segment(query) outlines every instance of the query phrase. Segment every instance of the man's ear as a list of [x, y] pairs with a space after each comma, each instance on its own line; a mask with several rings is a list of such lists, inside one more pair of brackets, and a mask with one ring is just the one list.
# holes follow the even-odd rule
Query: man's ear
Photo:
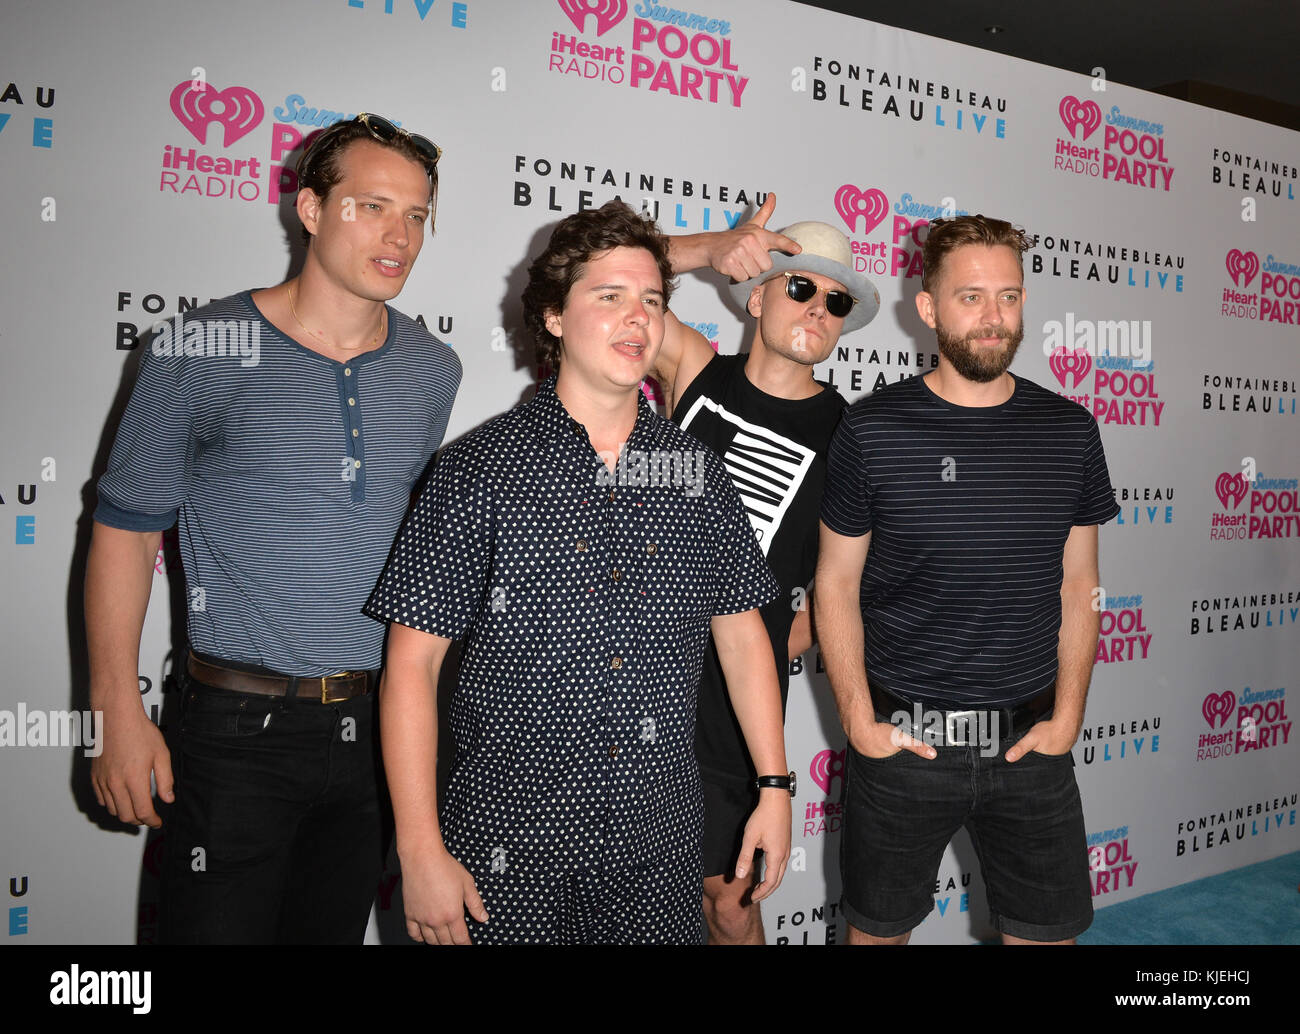
[[756, 318], [761, 317], [762, 311], [762, 295], [766, 283], [761, 283], [754, 286], [747, 301], [746, 308], [750, 315]]
[[310, 188], [299, 189], [295, 203], [295, 207], [299, 218], [303, 225], [312, 236], [316, 236], [322, 204], [322, 199]]
[[562, 320], [559, 314], [552, 312], [547, 312], [544, 316], [544, 325], [547, 331], [558, 339], [562, 338]]
[[928, 292], [922, 291], [916, 297], [916, 305], [919, 316], [926, 325], [932, 329], [936, 329], [935, 306], [933, 298]]

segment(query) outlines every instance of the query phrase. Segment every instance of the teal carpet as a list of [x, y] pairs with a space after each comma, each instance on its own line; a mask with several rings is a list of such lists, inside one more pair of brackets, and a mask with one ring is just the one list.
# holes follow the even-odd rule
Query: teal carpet
[[1097, 910], [1092, 927], [1078, 938], [1082, 945], [1250, 945], [1300, 945], [1300, 851], [1273, 859]]

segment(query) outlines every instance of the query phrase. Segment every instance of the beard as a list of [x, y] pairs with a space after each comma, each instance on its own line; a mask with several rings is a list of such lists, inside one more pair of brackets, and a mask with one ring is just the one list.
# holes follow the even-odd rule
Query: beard
[[[948, 333], [936, 319], [936, 333], [940, 352], [949, 361], [960, 376], [975, 383], [988, 383], [1000, 377], [1009, 367], [1023, 338], [1023, 324], [1013, 332], [1003, 327], [980, 327], [973, 330], [964, 337], [957, 337]], [[1001, 350], [989, 350], [973, 344], [976, 339], [995, 336], [1000, 338], [1007, 343]]]

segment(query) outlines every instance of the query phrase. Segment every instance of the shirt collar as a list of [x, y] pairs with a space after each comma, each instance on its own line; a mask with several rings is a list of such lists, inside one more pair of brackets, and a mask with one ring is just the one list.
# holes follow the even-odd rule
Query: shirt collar
[[[528, 415], [533, 432], [543, 444], [549, 445], [563, 434], [586, 434], [585, 428], [572, 418], [554, 390], [558, 376], [554, 374], [539, 384], [535, 397], [528, 405]], [[642, 391], [638, 387], [637, 394], [638, 412], [636, 422], [628, 441], [629, 448], [657, 447], [663, 445], [666, 422], [655, 413]]]

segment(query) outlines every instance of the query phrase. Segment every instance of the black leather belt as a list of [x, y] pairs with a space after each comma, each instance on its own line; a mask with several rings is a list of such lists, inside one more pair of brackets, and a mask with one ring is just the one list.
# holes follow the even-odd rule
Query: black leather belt
[[188, 672], [192, 678], [206, 685], [237, 692], [268, 696], [293, 697], [328, 703], [338, 702], [364, 695], [377, 683], [378, 672], [367, 670], [342, 672], [323, 677], [299, 677], [249, 672], [223, 666], [203, 660], [191, 652], [188, 658]]
[[[1054, 708], [1056, 687], [1054, 683], [1048, 689], [1029, 699], [1009, 707], [950, 710], [932, 707], [909, 700], [876, 685], [869, 686], [874, 708], [880, 720], [896, 724], [891, 717], [901, 711], [909, 718], [901, 727], [915, 738], [933, 746], [986, 746], [975, 738], [979, 729], [989, 730], [999, 743], [1008, 746], [1020, 738], [1034, 724], [1050, 715]], [[918, 707], [922, 716], [922, 728], [915, 728], [915, 717]], [[980, 715], [987, 715], [981, 724]], [[931, 719], [931, 714], [942, 718]]]

